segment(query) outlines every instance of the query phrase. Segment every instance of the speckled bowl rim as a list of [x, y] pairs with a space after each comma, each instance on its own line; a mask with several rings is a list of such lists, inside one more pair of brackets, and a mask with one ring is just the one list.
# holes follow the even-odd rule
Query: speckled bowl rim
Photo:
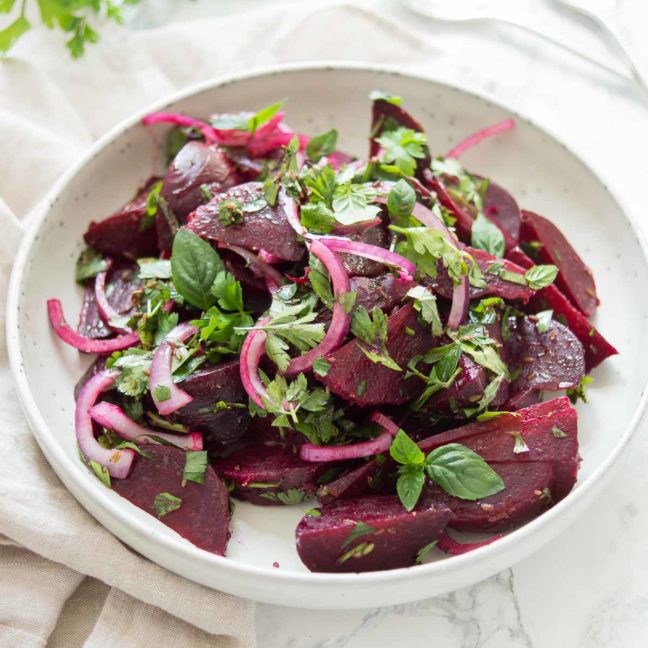
[[[22, 278], [33, 242], [52, 205], [84, 165], [128, 129], [134, 126], [148, 113], [163, 110], [172, 104], [197, 94], [245, 80], [296, 72], [351, 71], [406, 77], [412, 80], [440, 85], [506, 111], [543, 133], [557, 143], [606, 190], [629, 225], [637, 240], [645, 262], [648, 258], [648, 246], [639, 226], [623, 207], [623, 202], [613, 195], [597, 173], [548, 129], [544, 128], [505, 105], [459, 86], [435, 79], [431, 76], [409, 72], [395, 67], [352, 62], [322, 61], [269, 66], [221, 77], [194, 85], [150, 106], [117, 125], [100, 138], [76, 164], [63, 175], [50, 192], [23, 238], [14, 263], [8, 293], [6, 326], [8, 354], [19, 397], [30, 427], [38, 443], [56, 472], [63, 471], [77, 489], [83, 490], [84, 484], [73, 463], [77, 458], [67, 454], [51, 434], [31, 392], [24, 370], [19, 338], [18, 311]], [[563, 500], [541, 515], [494, 543], [465, 554], [414, 567], [363, 573], [341, 574], [317, 573], [282, 570], [236, 562], [196, 548], [178, 538], [153, 534], [147, 523], [128, 514], [128, 510], [117, 507], [98, 490], [86, 494], [121, 525], [145, 540], [159, 544], [204, 568], [214, 567], [237, 574], [243, 573], [273, 582], [278, 588], [284, 583], [321, 584], [324, 592], [328, 586], [383, 585], [404, 580], [428, 579], [434, 574], [462, 572], [483, 561], [487, 562], [509, 552], [542, 529], [552, 525], [568, 512], [582, 513], [586, 507], [585, 499], [595, 490], [601, 489], [611, 474], [611, 469], [645, 417], [648, 404], [648, 382], [642, 389], [640, 400], [631, 420], [611, 452], [601, 464]], [[524, 552], [524, 557], [537, 550], [539, 546]], [[508, 563], [516, 562], [523, 556], [519, 556]]]

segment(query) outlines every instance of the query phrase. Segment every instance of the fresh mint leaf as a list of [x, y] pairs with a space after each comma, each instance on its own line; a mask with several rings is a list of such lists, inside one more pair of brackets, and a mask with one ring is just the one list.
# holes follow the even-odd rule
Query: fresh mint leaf
[[407, 511], [412, 511], [416, 505], [420, 497], [425, 481], [425, 475], [423, 465], [414, 465], [408, 464], [400, 468], [396, 486], [397, 493], [402, 504]]
[[380, 206], [371, 203], [375, 200], [377, 194], [374, 188], [366, 185], [356, 184], [349, 182], [337, 187], [334, 192], [332, 202], [332, 207], [335, 219], [339, 222], [346, 225], [350, 225], [375, 218], [380, 211]]
[[167, 492], [161, 492], [154, 497], [153, 506], [158, 518], [161, 518], [174, 511], [180, 508], [182, 504], [182, 499]]
[[425, 469], [430, 479], [451, 495], [465, 500], [478, 500], [495, 494], [505, 489], [504, 480], [477, 454], [462, 444], [452, 443], [440, 447], [432, 451], [425, 460]]
[[539, 290], [547, 287], [553, 283], [558, 273], [558, 268], [554, 265], [537, 265], [530, 268], [526, 271], [524, 276], [529, 287], [534, 290]]
[[502, 231], [493, 223], [480, 212], [472, 225], [471, 234], [471, 244], [473, 248], [481, 249], [497, 257], [503, 257], [505, 250], [505, 240]]
[[182, 485], [184, 486], [188, 480], [203, 485], [208, 464], [207, 451], [193, 451], [189, 450], [185, 452], [185, 468], [184, 466]]
[[422, 465], [425, 459], [424, 453], [412, 439], [400, 428], [390, 447], [390, 455], [396, 462], [405, 465]]
[[75, 277], [77, 282], [81, 282], [94, 277], [101, 272], [107, 270], [108, 266], [107, 262], [99, 252], [92, 248], [86, 248], [80, 255], [77, 261]]
[[218, 273], [224, 270], [224, 266], [219, 256], [212, 246], [190, 230], [180, 229], [176, 234], [173, 244], [171, 263], [172, 275], [174, 286], [186, 301], [201, 310], [206, 310], [215, 302], [215, 298], [211, 292], [211, 288]]
[[385, 163], [392, 164], [406, 176], [413, 176], [416, 169], [416, 160], [421, 159], [425, 157], [424, 147], [426, 143], [426, 137], [424, 133], [418, 132], [408, 128], [400, 127], [393, 130], [385, 132], [375, 140], [383, 150], [382, 158]]
[[413, 189], [406, 180], [400, 179], [392, 188], [389, 193], [387, 201], [388, 212], [392, 218], [401, 221], [410, 217], [416, 202], [416, 195]]
[[306, 149], [306, 153], [309, 159], [313, 162], [318, 162], [321, 158], [329, 155], [335, 151], [337, 141], [338, 133], [336, 129], [332, 129], [322, 134], [314, 137], [308, 142]]

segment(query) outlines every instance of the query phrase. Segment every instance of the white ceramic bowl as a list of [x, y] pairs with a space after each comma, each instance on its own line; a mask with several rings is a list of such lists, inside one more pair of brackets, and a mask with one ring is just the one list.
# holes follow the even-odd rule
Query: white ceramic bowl
[[[309, 573], [302, 565], [294, 547], [294, 529], [307, 505], [270, 509], [237, 503], [227, 558], [217, 557], [194, 547], [158, 521], [104, 487], [78, 460], [73, 429], [73, 385], [90, 361], [56, 339], [47, 322], [45, 299], [58, 296], [72, 321], [81, 304], [81, 290], [73, 283], [74, 262], [82, 246], [82, 235], [91, 219], [104, 217], [126, 202], [151, 174], [162, 170], [161, 144], [166, 127], [143, 128], [138, 114], [109, 133], [59, 182], [20, 248], [12, 277], [8, 307], [8, 345], [15, 378], [27, 418], [45, 455], [66, 486], [96, 519], [134, 549], [171, 570], [210, 587], [257, 600], [302, 607], [333, 608], [364, 607], [400, 603], [444, 593], [486, 577], [525, 557], [564, 529], [600, 493], [612, 465], [645, 414], [648, 371], [648, 347], [637, 343], [645, 334], [648, 306], [641, 298], [648, 283], [648, 269], [642, 241], [602, 182], [558, 141], [520, 116], [515, 130], [483, 144], [464, 156], [465, 165], [502, 183], [527, 208], [543, 213], [556, 221], [595, 271], [602, 302], [595, 324], [622, 352], [595, 371], [590, 404], [579, 407], [582, 462], [578, 484], [570, 495], [545, 514], [492, 545], [459, 557], [443, 558], [424, 566], [381, 572], [342, 575]], [[197, 116], [226, 111], [258, 108], [286, 96], [289, 124], [313, 135], [336, 126], [342, 148], [361, 156], [366, 153], [371, 89], [383, 89], [404, 97], [406, 107], [425, 124], [433, 152], [441, 152], [467, 134], [511, 115], [509, 110], [455, 88], [422, 78], [368, 67], [311, 65], [287, 67], [243, 75], [197, 87], [151, 109], [171, 109]]]

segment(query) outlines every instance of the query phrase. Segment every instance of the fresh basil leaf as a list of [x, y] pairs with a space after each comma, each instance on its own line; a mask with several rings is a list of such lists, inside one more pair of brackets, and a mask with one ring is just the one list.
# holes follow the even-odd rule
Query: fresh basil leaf
[[524, 276], [530, 288], [534, 290], [538, 290], [545, 288], [553, 283], [558, 273], [558, 268], [554, 265], [537, 265], [527, 270]]
[[309, 159], [313, 162], [318, 162], [321, 158], [329, 155], [335, 151], [337, 141], [338, 133], [336, 129], [332, 129], [322, 134], [314, 137], [308, 142], [306, 149], [306, 153]]
[[390, 455], [396, 462], [405, 465], [422, 465], [425, 459], [425, 455], [415, 442], [400, 428], [390, 446]]
[[430, 479], [451, 495], [465, 500], [478, 500], [495, 494], [505, 489], [504, 480], [477, 454], [462, 444], [452, 443], [440, 447], [432, 451], [425, 460], [425, 469]]
[[107, 270], [108, 266], [107, 262], [99, 252], [92, 248], [86, 248], [80, 255], [77, 261], [75, 277], [77, 282], [81, 282], [94, 277], [101, 272]]
[[400, 470], [396, 485], [397, 493], [402, 504], [407, 511], [412, 511], [416, 505], [420, 497], [425, 481], [425, 475], [422, 465], [404, 465]]
[[387, 205], [390, 216], [395, 219], [400, 220], [409, 218], [412, 214], [413, 209], [416, 202], [416, 195], [414, 190], [406, 180], [400, 179], [392, 188], [388, 196]]
[[202, 310], [206, 310], [217, 300], [211, 292], [211, 288], [218, 272], [224, 271], [224, 266], [219, 256], [212, 246], [190, 230], [180, 229], [175, 236], [172, 252], [171, 265], [173, 284], [182, 297], [190, 304]]
[[183, 478], [182, 485], [184, 486], [188, 480], [199, 484], [203, 484], [205, 479], [205, 474], [208, 466], [207, 451], [192, 451], [190, 450], [185, 453], [185, 465], [183, 473]]
[[473, 248], [481, 249], [497, 257], [503, 257], [505, 250], [505, 240], [502, 231], [493, 223], [480, 212], [472, 225], [471, 234], [471, 244]]
[[376, 190], [369, 186], [357, 184], [353, 184], [349, 182], [337, 187], [333, 195], [332, 205], [335, 219], [339, 222], [346, 225], [350, 225], [375, 218], [380, 211], [380, 206], [371, 204], [376, 197]]
[[167, 492], [160, 492], [154, 498], [153, 503], [153, 507], [158, 517], [161, 518], [174, 511], [180, 508], [182, 504], [182, 499]]

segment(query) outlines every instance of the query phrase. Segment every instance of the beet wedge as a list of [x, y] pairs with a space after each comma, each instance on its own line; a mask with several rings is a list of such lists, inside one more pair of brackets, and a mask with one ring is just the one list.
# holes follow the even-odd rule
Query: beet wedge
[[[339, 256], [348, 274], [352, 277], [358, 276], [369, 277], [375, 277], [385, 272], [385, 265], [379, 262], [355, 255], [342, 253]], [[365, 243], [379, 247], [387, 248], [389, 239], [386, 229], [382, 224], [378, 223], [361, 232], [348, 235], [351, 240]]]
[[504, 236], [507, 250], [519, 244], [521, 223], [521, 213], [518, 204], [508, 191], [496, 183], [489, 181], [483, 200], [483, 212], [486, 217], [499, 227]]
[[217, 450], [236, 441], [246, 433], [250, 423], [250, 418], [247, 407], [247, 396], [241, 382], [238, 359], [214, 365], [203, 366], [181, 383], [182, 389], [192, 397], [192, 401], [178, 411], [176, 415], [181, 422], [193, 429], [203, 430], [205, 443], [208, 450]]
[[317, 492], [317, 499], [323, 504], [342, 498], [346, 499], [371, 493], [382, 493], [384, 489], [384, 483], [381, 479], [381, 464], [373, 458], [359, 466], [348, 470], [332, 481], [320, 487]]
[[554, 471], [551, 462], [529, 462], [522, 464], [515, 462], [493, 462], [489, 465], [504, 481], [505, 489], [494, 495], [477, 501], [464, 500], [451, 496], [435, 484], [431, 483], [427, 486], [424, 497], [438, 506], [448, 508], [453, 512], [447, 527], [460, 531], [477, 532], [492, 532], [505, 530], [527, 521], [537, 516], [552, 503], [552, 491], [554, 483]]
[[219, 221], [219, 209], [224, 201], [238, 201], [243, 207], [259, 203], [263, 198], [262, 183], [250, 182], [238, 186], [217, 195], [207, 204], [200, 207], [190, 215], [186, 227], [203, 238], [242, 246], [251, 250], [262, 249], [284, 260], [297, 261], [304, 256], [304, 246], [299, 243], [295, 231], [291, 226], [284, 211], [280, 208], [281, 200], [275, 208], [268, 205], [254, 211], [245, 211], [241, 221], [226, 225]]
[[359, 340], [353, 339], [325, 358], [331, 366], [326, 377], [317, 376], [332, 392], [359, 406], [394, 404], [406, 403], [418, 397], [423, 389], [422, 381], [416, 377], [405, 378], [405, 369], [409, 361], [415, 356], [423, 353], [435, 345], [429, 331], [418, 323], [416, 310], [408, 303], [388, 318], [386, 347], [391, 357], [403, 370], [399, 372], [370, 360], [361, 349]]
[[148, 220], [146, 204], [151, 185], [156, 182], [158, 178], [152, 178], [147, 184], [138, 191], [134, 199], [113, 215], [98, 222], [92, 222], [84, 235], [86, 244], [104, 254], [118, 258], [125, 258], [133, 261], [141, 257], [158, 256], [158, 239], [154, 222]]
[[[113, 479], [112, 484], [113, 490], [143, 510], [156, 517], [160, 512], [159, 507], [167, 502], [179, 504], [179, 508], [159, 517], [162, 522], [201, 549], [224, 556], [229, 536], [230, 511], [227, 489], [222, 481], [209, 465], [206, 470], [203, 484], [188, 481], [182, 485], [185, 462], [185, 452], [177, 448], [151, 444], [140, 444], [141, 449], [151, 458], [137, 456], [129, 477], [125, 479]], [[156, 511], [155, 502], [156, 496], [161, 500]], [[165, 493], [173, 497], [167, 499]]]
[[234, 485], [233, 496], [239, 499], [266, 506], [298, 503], [315, 492], [319, 484], [318, 479], [323, 478], [332, 467], [331, 464], [304, 461], [300, 459], [298, 452], [293, 446], [277, 443], [270, 445], [261, 443], [246, 447], [215, 463], [215, 469]]
[[429, 437], [420, 442], [419, 446], [426, 454], [436, 448], [449, 443], [461, 443], [477, 453], [488, 463], [514, 461], [520, 463], [538, 461], [549, 462], [553, 467], [555, 480], [552, 494], [554, 501], [558, 501], [570, 492], [575, 482], [579, 464], [577, 430], [577, 414], [566, 396], [522, 409], [514, 414], [505, 414], [487, 421], [472, 423], [456, 429]]
[[544, 217], [529, 211], [523, 210], [522, 217], [521, 242], [533, 246], [538, 249], [538, 258], [541, 263], [557, 265], [559, 272], [555, 280], [556, 285], [583, 314], [588, 317], [594, 314], [599, 303], [592, 271], [584, 262], [556, 225]]
[[401, 303], [410, 288], [414, 286], [415, 282], [402, 279], [390, 274], [382, 274], [375, 277], [365, 277], [355, 276], [350, 279], [350, 290], [356, 293], [355, 308], [364, 307], [370, 312], [377, 306], [386, 312], [390, 312]]
[[[618, 354], [617, 350], [601, 335], [597, 328], [591, 325], [586, 318], [560, 291], [554, 284], [539, 290], [529, 302], [529, 310], [534, 313], [549, 309], [553, 310], [553, 317], [567, 325], [580, 341], [584, 347], [586, 368], [589, 372], [610, 356]], [[508, 258], [523, 268], [528, 269], [534, 266], [533, 261], [519, 248], [514, 248], [507, 253]]]
[[308, 514], [302, 518], [296, 530], [297, 550], [302, 561], [309, 570], [319, 572], [362, 572], [411, 566], [415, 563], [418, 552], [429, 543], [437, 539], [446, 526], [451, 515], [449, 508], [428, 503], [409, 513], [405, 510], [397, 496], [373, 496], [338, 501], [323, 506], [318, 516]]
[[546, 331], [540, 332], [536, 324], [527, 317], [517, 317], [509, 327], [510, 336], [506, 344], [506, 355], [509, 368], [516, 377], [510, 387], [510, 399], [505, 409], [518, 409], [537, 396], [533, 392], [565, 390], [577, 388], [586, 370], [583, 346], [575, 335], [566, 327], [555, 321], [548, 323]]
[[[487, 283], [486, 287], [482, 288], [470, 287], [470, 300], [479, 299], [486, 296], [500, 297], [507, 300], [518, 300], [525, 304], [533, 297], [534, 291], [527, 286], [519, 283], [508, 281], [499, 275], [500, 270], [514, 273], [518, 275], [524, 275], [525, 269], [506, 259], [498, 258], [482, 250], [466, 246], [465, 251], [472, 256], [480, 268]], [[445, 268], [440, 265], [436, 279], [425, 277], [423, 282], [430, 287], [437, 293], [448, 300], [452, 297], [453, 284]]]
[[452, 195], [443, 180], [427, 169], [424, 174], [424, 181], [427, 187], [434, 191], [439, 202], [450, 214], [456, 220], [455, 225], [457, 235], [464, 243], [469, 244], [471, 240], [471, 236], [472, 224], [475, 217], [470, 208], [459, 201]]

